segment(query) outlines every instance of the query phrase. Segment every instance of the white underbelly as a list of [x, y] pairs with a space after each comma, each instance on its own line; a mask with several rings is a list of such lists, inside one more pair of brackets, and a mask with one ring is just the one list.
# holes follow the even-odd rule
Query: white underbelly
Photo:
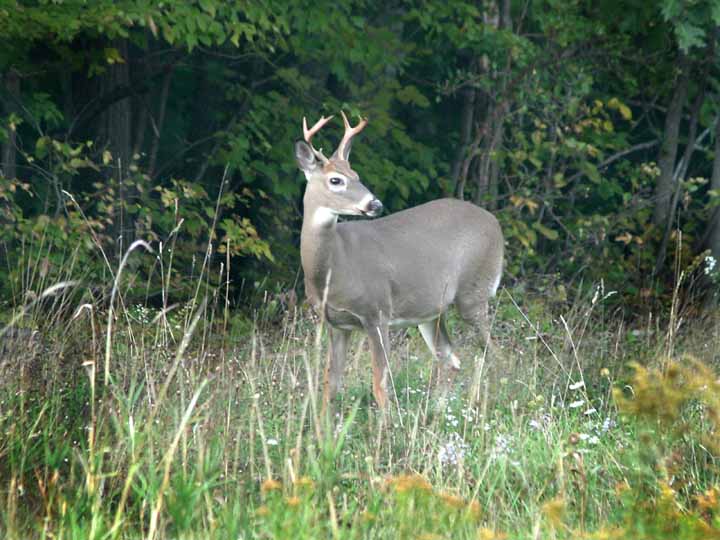
[[403, 328], [413, 326], [417, 326], [423, 323], [429, 322], [434, 320], [438, 317], [436, 316], [430, 317], [415, 319], [403, 319], [401, 318], [389, 320], [389, 326], [395, 328]]

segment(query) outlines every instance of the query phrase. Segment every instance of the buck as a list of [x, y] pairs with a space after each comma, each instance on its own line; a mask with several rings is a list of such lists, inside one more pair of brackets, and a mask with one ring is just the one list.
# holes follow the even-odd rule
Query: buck
[[389, 328], [417, 326], [431, 352], [438, 361], [457, 371], [461, 366], [453, 351], [444, 316], [451, 305], [455, 305], [463, 319], [476, 324], [486, 347], [490, 347], [488, 300], [495, 295], [500, 281], [503, 264], [504, 239], [496, 218], [487, 211], [470, 203], [454, 199], [435, 200], [379, 219], [337, 222], [340, 215], [375, 217], [382, 211], [383, 205], [360, 180], [358, 173], [350, 167], [349, 158], [353, 138], [365, 128], [367, 120], [363, 119], [353, 128], [343, 112], [344, 135], [335, 152], [328, 158], [311, 143], [312, 138], [332, 117], [323, 117], [309, 130], [303, 117], [304, 140], [295, 142], [295, 158], [307, 181], [304, 197], [304, 211], [301, 235], [301, 257], [308, 299], [316, 309], [323, 310], [329, 331], [328, 361], [325, 370], [324, 405], [340, 390], [350, 335], [354, 329], [367, 332], [372, 360], [374, 397], [381, 409], [387, 406], [388, 357], [390, 352]]

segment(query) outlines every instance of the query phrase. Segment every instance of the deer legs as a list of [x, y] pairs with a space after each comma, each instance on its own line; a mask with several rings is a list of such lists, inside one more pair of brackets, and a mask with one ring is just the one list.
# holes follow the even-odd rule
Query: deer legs
[[376, 325], [368, 325], [366, 329], [368, 333], [371, 356], [372, 356], [373, 380], [373, 394], [378, 405], [381, 409], [385, 409], [388, 403], [387, 392], [388, 362], [390, 351], [389, 330], [387, 324], [378, 324]]
[[480, 359], [476, 361], [471, 386], [470, 397], [471, 401], [477, 401], [479, 397], [482, 372], [485, 358], [496, 356], [496, 350], [492, 342], [490, 335], [490, 323], [488, 309], [488, 298], [483, 296], [472, 302], [459, 302], [458, 307], [461, 315], [466, 321], [474, 324], [480, 333], [484, 346]]
[[457, 371], [460, 367], [459, 361], [452, 351], [452, 346], [446, 325], [445, 316], [443, 315], [432, 321], [420, 324], [418, 327], [425, 342], [432, 353], [438, 361], [448, 364]]
[[328, 326], [329, 338], [329, 344], [328, 359], [325, 370], [324, 401], [324, 405], [327, 405], [334, 397], [342, 385], [342, 381], [346, 358], [347, 349], [351, 332], [347, 330]]
[[446, 325], [445, 316], [441, 315], [435, 320], [420, 324], [418, 327], [423, 338], [436, 360], [432, 368], [430, 383], [434, 395], [435, 409], [439, 411], [443, 410], [447, 403], [447, 396], [454, 378], [460, 367], [459, 361], [452, 351], [452, 346]]

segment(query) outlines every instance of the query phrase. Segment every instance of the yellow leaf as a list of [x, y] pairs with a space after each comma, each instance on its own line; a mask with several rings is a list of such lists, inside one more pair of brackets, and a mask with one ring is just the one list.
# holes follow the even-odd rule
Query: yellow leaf
[[628, 121], [632, 119], [632, 113], [631, 109], [627, 106], [623, 104], [619, 104], [619, 111], [623, 118]]
[[626, 245], [630, 243], [632, 241], [633, 237], [629, 232], [626, 232], [616, 237], [615, 240], [623, 243]]

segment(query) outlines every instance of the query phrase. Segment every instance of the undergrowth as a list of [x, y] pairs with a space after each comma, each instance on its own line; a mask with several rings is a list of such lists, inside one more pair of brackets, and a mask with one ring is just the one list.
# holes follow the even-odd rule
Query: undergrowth
[[[270, 295], [250, 320], [233, 314], [224, 286], [212, 286], [207, 276], [215, 271], [215, 283], [223, 283], [224, 269], [202, 264], [195, 295], [180, 302], [166, 289], [158, 299], [130, 303], [128, 289], [139, 290], [131, 251], [149, 247], [137, 243], [122, 262], [107, 267], [112, 279], [105, 295], [75, 280], [72, 266], [52, 276], [24, 268], [0, 327], [0, 532], [2, 538], [233, 538], [473, 538], [720, 538], [720, 480], [717, 467], [720, 388], [715, 370], [720, 340], [716, 321], [685, 320], [680, 312], [669, 317], [673, 332], [663, 331], [657, 316], [642, 323], [607, 310], [612, 293], [599, 286], [579, 288], [575, 298], [554, 304], [516, 289], [502, 289], [495, 306], [494, 335], [500, 352], [487, 360], [472, 328], [450, 319], [463, 369], [453, 382], [447, 407], [438, 411], [429, 382], [432, 360], [415, 329], [395, 334], [392, 341], [392, 401], [387, 413], [379, 412], [371, 398], [368, 353], [362, 335], [355, 335], [343, 389], [330, 417], [323, 416], [320, 398], [325, 349], [322, 326], [299, 307], [277, 309], [283, 299]], [[468, 381], [476, 364], [484, 379], [479, 402], [468, 402]], [[161, 265], [147, 280], [167, 284], [172, 265]]]

